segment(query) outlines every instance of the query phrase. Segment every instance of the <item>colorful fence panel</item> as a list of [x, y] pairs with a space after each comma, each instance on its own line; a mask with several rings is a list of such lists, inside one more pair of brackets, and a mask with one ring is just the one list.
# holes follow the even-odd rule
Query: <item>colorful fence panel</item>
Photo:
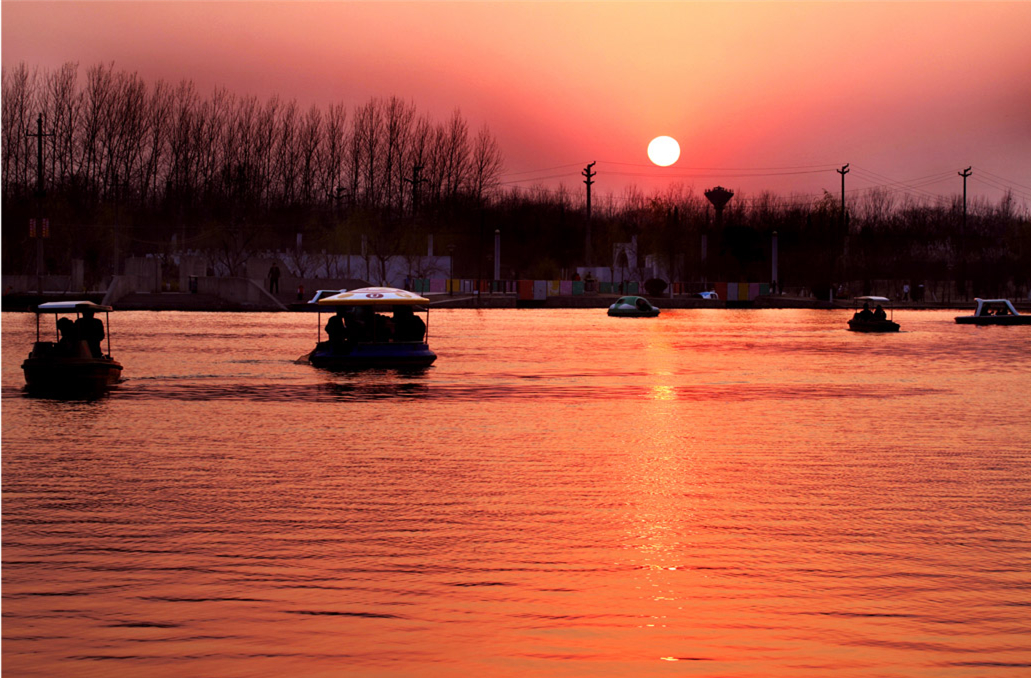
[[585, 288], [584, 281], [572, 281], [572, 295], [583, 295]]
[[533, 283], [533, 299], [541, 301], [546, 300], [548, 293], [548, 281], [536, 280]]
[[573, 294], [573, 281], [569, 280], [560, 281], [560, 294], [564, 296], [569, 296]]

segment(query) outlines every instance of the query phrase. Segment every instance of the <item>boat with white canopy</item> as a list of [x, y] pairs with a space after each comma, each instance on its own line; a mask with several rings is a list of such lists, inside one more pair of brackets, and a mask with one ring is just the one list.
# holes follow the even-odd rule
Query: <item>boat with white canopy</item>
[[[366, 287], [320, 298], [317, 302], [319, 334], [316, 346], [307, 356], [307, 360], [314, 366], [332, 369], [390, 368], [419, 368], [431, 365], [437, 356], [428, 346], [429, 300], [413, 292], [390, 287]], [[334, 313], [325, 327], [327, 338], [323, 340], [322, 314], [325, 309]]]
[[[27, 386], [31, 390], [60, 391], [92, 391], [106, 389], [120, 381], [123, 366], [111, 356], [110, 335], [103, 330], [106, 325], [109, 329], [110, 307], [87, 301], [61, 301], [41, 304], [36, 308], [36, 322], [37, 336], [31, 352], [22, 365]], [[55, 319], [55, 341], [44, 340], [40, 324], [41, 316], [53, 314]], [[105, 313], [106, 322], [102, 324], [93, 315], [100, 312]], [[106, 337], [106, 354], [100, 343]], [[76, 319], [73, 323], [72, 314]]]
[[977, 298], [974, 315], [956, 316], [954, 321], [959, 324], [992, 325], [1026, 325], [1031, 324], [1031, 315], [1021, 315], [1008, 299], [985, 299]]
[[[879, 296], [861, 296], [855, 298], [854, 304], [857, 308], [862, 303], [862, 310], [857, 311], [848, 322], [849, 330], [858, 332], [875, 333], [898, 332], [900, 328], [899, 324], [893, 321], [893, 307], [890, 298]], [[877, 308], [871, 312], [870, 308], [871, 303]], [[884, 306], [888, 306], [888, 313], [884, 311]]]

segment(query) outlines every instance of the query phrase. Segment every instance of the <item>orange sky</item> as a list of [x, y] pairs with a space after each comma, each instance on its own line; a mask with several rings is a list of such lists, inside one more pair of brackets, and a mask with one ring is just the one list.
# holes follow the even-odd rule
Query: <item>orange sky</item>
[[[941, 175], [942, 181], [919, 187], [919, 195], [959, 193], [963, 181], [954, 173], [972, 164], [971, 192], [997, 199], [1000, 185], [1010, 185], [1026, 205], [1031, 201], [1031, 3], [694, 3], [498, 2], [486, 3], [18, 2], [2, 1], [2, 57], [5, 68], [22, 61], [50, 69], [70, 60], [84, 68], [104, 60], [151, 81], [191, 79], [204, 94], [221, 85], [239, 94], [295, 98], [301, 103], [362, 103], [372, 96], [402, 95], [439, 119], [458, 106], [475, 129], [487, 122], [503, 147], [508, 182], [542, 176], [580, 191], [582, 165], [596, 159], [596, 191], [620, 194], [629, 182], [647, 189], [679, 182], [698, 191], [719, 183], [748, 193], [768, 188], [781, 193], [840, 191], [840, 176], [830, 168], [851, 162], [846, 188], [861, 189], [881, 183]], [[683, 152], [678, 163], [664, 170], [648, 165], [647, 141], [663, 133], [678, 138]], [[784, 175], [769, 168], [814, 166], [821, 172]], [[722, 173], [700, 168], [744, 168]]]

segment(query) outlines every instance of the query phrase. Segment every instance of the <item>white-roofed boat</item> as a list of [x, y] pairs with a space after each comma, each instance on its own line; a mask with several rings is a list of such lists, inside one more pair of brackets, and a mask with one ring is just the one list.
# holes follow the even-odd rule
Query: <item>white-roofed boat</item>
[[[65, 392], [95, 391], [109, 388], [120, 380], [123, 366], [110, 355], [110, 335], [103, 328], [108, 327], [111, 308], [88, 301], [61, 301], [41, 304], [36, 309], [37, 336], [32, 351], [22, 364], [27, 386], [31, 390]], [[107, 340], [107, 353], [103, 352], [100, 338], [79, 336], [91, 320], [98, 324], [100, 320], [91, 318], [97, 312], [103, 312], [108, 321], [100, 327], [101, 336]], [[53, 314], [55, 318], [55, 341], [43, 340], [40, 325], [41, 315]], [[83, 323], [72, 322], [69, 316], [74, 314], [77, 321], [83, 317]]]
[[[891, 300], [887, 297], [877, 296], [862, 296], [854, 298], [855, 307], [862, 303], [863, 309], [855, 313], [848, 322], [849, 330], [859, 332], [874, 333], [899, 332], [900, 326], [893, 321], [893, 309]], [[878, 309], [873, 312], [868, 308], [873, 303]], [[884, 312], [883, 306], [888, 306], [888, 313]]]
[[1031, 315], [1021, 315], [1008, 299], [985, 299], [977, 298], [974, 315], [956, 316], [954, 321], [959, 324], [992, 325], [1026, 325], [1031, 324]]
[[[319, 341], [307, 358], [312, 365], [331, 369], [392, 368], [416, 368], [430, 366], [438, 356], [428, 347], [428, 299], [409, 291], [386, 287], [367, 287], [319, 298]], [[335, 311], [339, 321], [332, 317], [327, 325], [327, 339], [322, 339], [322, 309]], [[392, 312], [394, 317], [387, 317], [383, 312]], [[425, 314], [425, 322], [418, 314]]]

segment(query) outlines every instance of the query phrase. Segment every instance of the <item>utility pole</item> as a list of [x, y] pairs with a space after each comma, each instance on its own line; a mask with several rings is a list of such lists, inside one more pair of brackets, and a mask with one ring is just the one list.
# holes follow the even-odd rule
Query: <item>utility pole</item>
[[37, 117], [37, 134], [27, 134], [27, 137], [37, 137], [37, 183], [35, 195], [37, 200], [36, 211], [37, 217], [40, 221], [40, 227], [38, 231], [35, 227], [35, 219], [30, 220], [30, 237], [36, 238], [36, 266], [38, 294], [42, 296], [43, 288], [43, 239], [49, 237], [49, 219], [43, 216], [43, 203], [45, 196], [43, 154], [43, 139], [47, 136], [54, 136], [54, 134], [44, 134], [43, 127], [42, 114]]
[[841, 174], [842, 206], [842, 229], [844, 230], [846, 223], [845, 216], [846, 212], [845, 193], [845, 176], [849, 171], [849, 163], [846, 163], [842, 168], [835, 171]]
[[427, 180], [421, 178], [421, 173], [424, 168], [423, 165], [415, 164], [413, 166], [411, 179], [403, 178], [404, 181], [412, 185], [412, 213], [413, 217], [417, 214], [419, 199], [419, 185]]
[[969, 167], [957, 174], [963, 178], [963, 219], [962, 224], [963, 232], [965, 235], [966, 229], [967, 207], [967, 178], [972, 175], [972, 167]]
[[585, 178], [584, 182], [586, 186], [586, 199], [587, 217], [586, 234], [585, 251], [586, 255], [585, 258], [586, 266], [591, 267], [593, 263], [591, 241], [591, 187], [594, 182], [593, 178], [597, 173], [592, 171], [593, 166], [596, 164], [596, 160], [587, 165], [582, 174]]
[[[847, 163], [840, 169], [836, 170], [841, 176], [841, 208], [842, 212], [841, 219], [841, 231], [843, 240], [842, 261], [843, 271], [846, 264], [848, 253], [848, 223], [846, 210], [845, 193], [845, 176], [849, 171], [849, 163]], [[833, 291], [830, 296], [833, 300]]]
[[963, 278], [961, 282], [963, 289], [964, 298], [967, 299], [966, 288], [966, 271], [965, 262], [967, 223], [967, 179], [972, 173], [972, 167], [969, 167], [957, 174], [963, 178], [963, 216], [961, 226], [960, 246], [963, 253], [964, 264], [962, 268], [961, 274]]

